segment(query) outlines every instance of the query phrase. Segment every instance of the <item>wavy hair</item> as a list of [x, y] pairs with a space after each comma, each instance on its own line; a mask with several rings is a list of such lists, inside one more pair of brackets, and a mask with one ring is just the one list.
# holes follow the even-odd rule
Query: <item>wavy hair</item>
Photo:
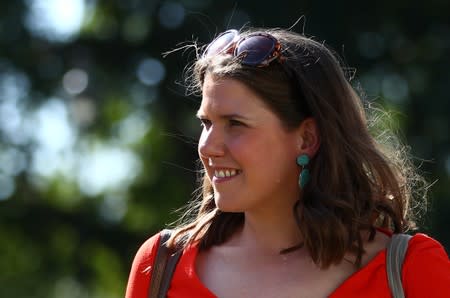
[[[416, 172], [408, 155], [408, 151], [388, 129], [376, 130], [382, 120], [379, 110], [365, 105], [345, 74], [345, 69], [338, 56], [324, 44], [299, 34], [281, 29], [252, 29], [239, 34], [245, 35], [255, 31], [261, 31], [271, 34], [281, 43], [283, 61], [273, 62], [268, 67], [251, 67], [240, 64], [239, 60], [229, 55], [218, 55], [209, 59], [199, 56], [188, 70], [188, 92], [200, 95], [206, 74], [211, 74], [219, 78], [230, 78], [238, 80], [260, 95], [266, 106], [278, 116], [287, 131], [297, 128], [306, 117], [313, 117], [317, 123], [321, 142], [320, 148], [310, 163], [311, 178], [293, 209], [293, 215], [296, 219], [305, 244], [314, 262], [322, 268], [341, 262], [348, 251], [356, 256], [354, 265], [359, 268], [364, 251], [361, 231], [370, 231], [370, 240], [374, 238], [376, 228], [389, 229], [395, 233], [403, 232], [415, 227], [412, 199], [425, 199], [426, 188], [423, 180]], [[200, 187], [196, 197], [189, 206], [185, 215], [169, 241], [169, 245], [183, 248], [196, 242], [201, 250], [223, 243], [244, 223], [244, 213], [221, 212], [215, 204], [212, 186], [208, 177], [200, 170]]]

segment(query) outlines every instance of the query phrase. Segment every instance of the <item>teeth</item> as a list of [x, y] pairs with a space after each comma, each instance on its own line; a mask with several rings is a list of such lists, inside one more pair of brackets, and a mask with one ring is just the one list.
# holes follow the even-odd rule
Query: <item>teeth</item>
[[237, 173], [237, 171], [233, 169], [231, 170], [219, 170], [221, 171], [215, 170], [214, 175], [219, 178], [230, 177], [235, 176]]

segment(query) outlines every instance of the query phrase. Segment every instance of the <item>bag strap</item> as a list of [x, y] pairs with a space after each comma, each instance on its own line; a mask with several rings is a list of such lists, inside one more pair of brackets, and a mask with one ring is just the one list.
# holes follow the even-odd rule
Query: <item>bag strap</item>
[[165, 269], [167, 260], [169, 255], [169, 251], [166, 245], [167, 240], [169, 239], [171, 234], [171, 230], [164, 229], [166, 230], [161, 231], [160, 241], [154, 261], [148, 294], [148, 298], [158, 298], [158, 295], [160, 288], [161, 283]]
[[182, 249], [173, 254], [171, 250], [167, 246], [167, 241], [170, 237], [173, 230], [165, 229], [161, 231], [160, 240], [153, 266], [152, 275], [150, 282], [150, 285], [148, 293], [148, 298], [165, 298], [171, 283], [172, 276], [179, 259], [182, 253]]
[[166, 269], [164, 273], [160, 288], [160, 293], [159, 298], [165, 298], [169, 289], [172, 279], [173, 274], [175, 270], [177, 264], [182, 253], [182, 250], [180, 250], [175, 253], [169, 256], [169, 258], [167, 262]]
[[412, 236], [405, 234], [393, 234], [391, 239], [387, 246], [386, 259], [386, 267], [389, 286], [393, 298], [405, 298], [402, 283], [402, 272], [401, 272], [404, 260], [408, 247], [408, 243]]

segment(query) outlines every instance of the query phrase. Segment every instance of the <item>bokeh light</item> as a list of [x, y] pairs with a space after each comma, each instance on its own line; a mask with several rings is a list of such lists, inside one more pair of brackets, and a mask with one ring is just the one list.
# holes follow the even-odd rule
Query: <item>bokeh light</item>
[[404, 78], [398, 74], [393, 73], [385, 76], [382, 81], [381, 86], [382, 92], [385, 98], [394, 103], [398, 104], [403, 102], [408, 99], [409, 91], [408, 82]]
[[68, 93], [72, 95], [76, 95], [81, 93], [87, 88], [88, 84], [88, 75], [85, 70], [79, 69], [72, 69], [70, 70], [64, 74], [63, 79], [63, 84], [64, 88]]
[[13, 179], [9, 176], [5, 175], [0, 172], [0, 201], [8, 198], [14, 193], [15, 187], [15, 183]]
[[78, 161], [79, 165], [77, 173], [77, 178], [80, 189], [83, 193], [89, 196], [95, 196], [107, 192], [113, 192], [122, 191], [127, 188], [140, 173], [141, 167], [141, 162], [137, 155], [132, 152], [131, 150], [110, 144], [100, 144], [92, 146], [87, 146], [80, 155]]
[[25, 25], [30, 32], [35, 35], [53, 41], [67, 42], [74, 38], [80, 31], [83, 21], [85, 10], [85, 4], [84, 0], [30, 0], [27, 2], [28, 6], [28, 12], [25, 18]]
[[185, 18], [185, 11], [184, 6], [177, 2], [165, 2], [161, 5], [158, 16], [160, 24], [165, 27], [169, 29], [174, 29], [180, 26], [183, 22]]
[[140, 42], [145, 40], [149, 33], [151, 28], [151, 24], [147, 16], [143, 14], [135, 14], [127, 17], [123, 25], [122, 30], [122, 34], [125, 40], [129, 42], [135, 43]]
[[137, 76], [140, 81], [144, 84], [149, 86], [153, 86], [158, 84], [164, 79], [166, 72], [164, 65], [158, 60], [153, 58], [144, 58], [139, 64], [137, 70]]

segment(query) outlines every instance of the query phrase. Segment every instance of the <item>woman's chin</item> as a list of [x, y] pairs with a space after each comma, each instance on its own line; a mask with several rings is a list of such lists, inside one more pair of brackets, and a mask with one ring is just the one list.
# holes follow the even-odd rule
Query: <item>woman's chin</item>
[[231, 200], [226, 200], [223, 198], [217, 198], [216, 196], [215, 203], [216, 205], [219, 210], [223, 212], [243, 212], [242, 208], [238, 204], [231, 202], [229, 201]]

